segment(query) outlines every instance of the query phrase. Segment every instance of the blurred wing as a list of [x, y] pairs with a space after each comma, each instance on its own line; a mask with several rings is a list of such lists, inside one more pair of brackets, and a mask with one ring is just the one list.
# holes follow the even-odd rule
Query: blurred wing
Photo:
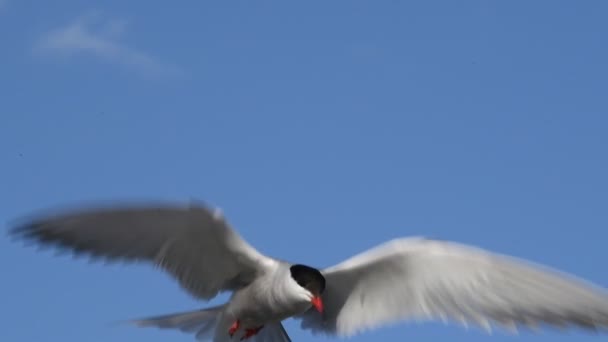
[[31, 220], [10, 231], [14, 235], [46, 245], [50, 245], [71, 250], [76, 254], [83, 254], [112, 261], [145, 261], [150, 262], [166, 270], [179, 281], [180, 285], [196, 298], [209, 299], [223, 291], [236, 289], [249, 283], [260, 273], [273, 264], [274, 260], [262, 255], [241, 238], [227, 223], [221, 215], [201, 205], [183, 206], [173, 206], [104, 208], [84, 210]]
[[522, 326], [533, 328], [537, 325], [549, 325], [561, 327], [576, 326], [589, 329], [604, 328], [608, 327], [608, 298], [603, 289], [564, 274], [519, 260], [459, 244], [414, 238], [395, 240], [363, 253], [324, 271], [326, 279], [326, 289], [323, 295], [325, 310], [323, 317], [310, 309], [302, 317], [302, 327], [318, 332], [348, 336], [358, 332], [401, 320], [421, 320], [438, 319], [478, 325], [490, 331], [493, 324], [515, 331]]

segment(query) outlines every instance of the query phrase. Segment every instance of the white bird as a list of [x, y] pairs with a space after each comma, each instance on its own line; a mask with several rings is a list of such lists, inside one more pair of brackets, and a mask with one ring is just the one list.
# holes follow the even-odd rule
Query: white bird
[[30, 240], [69, 249], [76, 253], [109, 260], [146, 261], [160, 267], [177, 279], [181, 286], [196, 298], [207, 300], [226, 290], [232, 292], [230, 300], [222, 305], [195, 311], [135, 320], [136, 325], [178, 329], [195, 334], [197, 339], [219, 342], [247, 339], [259, 342], [283, 342], [291, 340], [280, 322], [291, 317], [302, 320], [302, 328], [330, 335], [344, 337], [398, 321], [435, 319], [477, 325], [487, 329], [497, 326], [512, 330], [522, 327], [550, 326], [602, 330], [608, 327], [608, 294], [603, 288], [542, 266], [457, 243], [419, 238], [405, 238], [393, 240], [351, 258], [335, 266], [322, 270], [265, 256], [258, 252], [233, 230], [219, 212], [201, 204], [182, 206], [168, 204], [152, 206], [133, 205], [91, 208], [38, 217], [11, 229], [12, 234]]

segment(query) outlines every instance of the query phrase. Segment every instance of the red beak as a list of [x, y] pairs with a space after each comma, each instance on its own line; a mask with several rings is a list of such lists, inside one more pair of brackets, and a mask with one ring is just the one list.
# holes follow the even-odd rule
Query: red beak
[[323, 304], [322, 300], [320, 296], [314, 296], [311, 301], [312, 304], [319, 313], [323, 313]]

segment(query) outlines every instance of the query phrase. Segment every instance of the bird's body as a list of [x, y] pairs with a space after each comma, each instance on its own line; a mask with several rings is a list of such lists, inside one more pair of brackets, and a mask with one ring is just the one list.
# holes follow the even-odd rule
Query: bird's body
[[289, 275], [289, 267], [292, 265], [282, 262], [278, 262], [273, 265], [267, 274], [257, 279], [249, 285], [234, 292], [230, 300], [226, 305], [225, 310], [225, 314], [235, 320], [238, 318], [243, 326], [252, 327], [257, 327], [262, 326], [270, 322], [279, 322], [290, 317], [301, 314], [308, 310], [311, 306], [310, 298]]
[[158, 266], [174, 277], [187, 292], [199, 299], [208, 300], [225, 291], [232, 292], [230, 300], [223, 305], [195, 311], [134, 320], [136, 325], [178, 329], [195, 334], [197, 339], [224, 342], [248, 339], [258, 342], [286, 342], [291, 340], [280, 322], [291, 317], [301, 320], [302, 328], [335, 336], [348, 336], [393, 322], [416, 319], [433, 319], [477, 325], [487, 329], [498, 327], [513, 330], [523, 327], [552, 326], [602, 330], [608, 328], [608, 295], [604, 289], [583, 280], [531, 263], [457, 243], [419, 238], [396, 239], [362, 253], [334, 266], [322, 270], [301, 264], [292, 263], [262, 255], [239, 236], [218, 212], [203, 205], [127, 206], [77, 210], [57, 215], [45, 215], [28, 220], [11, 231], [14, 235], [46, 245], [53, 245], [95, 258], [109, 260], [144, 261]]

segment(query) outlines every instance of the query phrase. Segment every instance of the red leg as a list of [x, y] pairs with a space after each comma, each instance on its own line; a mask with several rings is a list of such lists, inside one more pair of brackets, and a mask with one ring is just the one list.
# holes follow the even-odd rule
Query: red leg
[[248, 329], [245, 329], [245, 334], [241, 339], [241, 341], [249, 338], [258, 334], [259, 332], [264, 326], [260, 326], [260, 327]]
[[232, 337], [239, 328], [240, 326], [240, 321], [238, 320], [236, 320], [230, 327], [228, 331], [228, 334]]

